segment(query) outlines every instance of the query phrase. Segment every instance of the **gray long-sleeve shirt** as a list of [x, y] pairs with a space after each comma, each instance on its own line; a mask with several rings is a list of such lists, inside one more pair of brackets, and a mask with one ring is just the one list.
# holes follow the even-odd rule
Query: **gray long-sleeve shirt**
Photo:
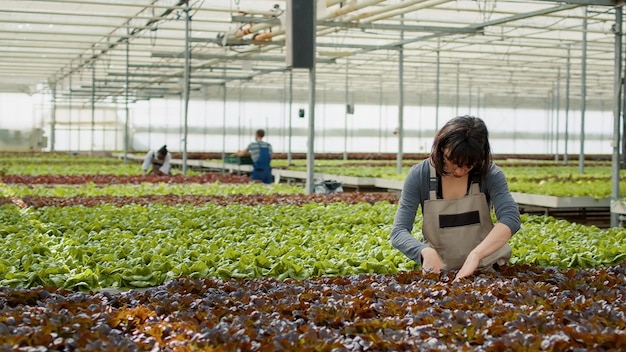
[[[421, 250], [426, 247], [425, 243], [420, 241], [412, 235], [413, 226], [419, 205], [423, 211], [424, 201], [429, 199], [430, 186], [429, 181], [430, 175], [429, 160], [427, 159], [411, 168], [405, 180], [390, 237], [392, 245], [412, 260], [421, 263]], [[498, 222], [508, 226], [513, 234], [520, 229], [520, 218], [519, 207], [510, 194], [507, 182], [504, 174], [500, 168], [492, 164], [488, 173], [480, 182], [480, 189], [486, 196], [489, 207], [493, 205]]]

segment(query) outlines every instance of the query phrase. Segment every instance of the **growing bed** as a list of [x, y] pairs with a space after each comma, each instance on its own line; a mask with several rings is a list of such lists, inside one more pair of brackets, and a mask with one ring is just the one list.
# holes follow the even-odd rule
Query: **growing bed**
[[[349, 193], [326, 195], [306, 195], [294, 186], [249, 184], [247, 178], [234, 175], [195, 175], [171, 178], [134, 176], [131, 167], [108, 160], [103, 166], [88, 158], [71, 164], [61, 158], [56, 162], [66, 173], [57, 172], [54, 159], [44, 167], [52, 173], [17, 174], [9, 157], [5, 157], [0, 217], [0, 350], [190, 351], [195, 350], [321, 351], [412, 350], [554, 350], [623, 350], [626, 346], [626, 308], [623, 295], [626, 290], [626, 230], [619, 228], [604, 230], [543, 216], [522, 215], [523, 227], [510, 241], [514, 253], [509, 266], [494, 274], [479, 274], [452, 284], [453, 272], [422, 274], [418, 265], [402, 255], [390, 245], [388, 239], [398, 196], [385, 193]], [[83, 166], [105, 170], [111, 162], [120, 173], [87, 174]]]

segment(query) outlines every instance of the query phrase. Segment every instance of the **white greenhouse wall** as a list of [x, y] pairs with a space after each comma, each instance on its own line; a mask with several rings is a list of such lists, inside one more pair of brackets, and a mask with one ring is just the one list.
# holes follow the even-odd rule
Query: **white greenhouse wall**
[[[274, 152], [287, 152], [289, 148], [289, 105], [284, 103], [228, 101], [225, 106], [222, 100], [190, 101], [188, 112], [188, 152], [232, 152], [244, 148], [253, 138], [254, 131], [259, 128], [266, 129], [266, 140], [273, 144]], [[398, 106], [374, 104], [356, 104], [353, 114], [347, 114], [345, 105], [318, 102], [316, 106], [316, 138], [315, 151], [319, 153], [368, 152], [394, 153], [398, 151], [398, 137], [394, 133], [398, 125]], [[459, 114], [470, 114], [483, 118], [489, 128], [493, 152], [497, 154], [541, 154], [564, 153], [566, 117], [562, 109], [557, 119], [555, 111], [480, 107], [479, 111], [459, 109]], [[125, 113], [124, 106], [97, 107], [92, 115], [90, 107], [56, 107], [55, 151], [104, 151], [123, 150]], [[155, 99], [130, 105], [129, 118], [130, 150], [145, 150], [166, 144], [171, 151], [183, 151], [183, 105], [179, 97]], [[29, 131], [34, 128], [44, 128], [47, 137], [51, 136], [52, 104], [39, 96], [29, 96], [25, 94], [0, 94], [0, 129]], [[456, 107], [440, 107], [438, 113], [433, 106], [405, 106], [404, 115], [405, 136], [403, 146], [403, 153], [428, 152], [435, 130], [456, 115]], [[612, 111], [587, 111], [585, 119], [585, 154], [611, 154], [613, 115]], [[308, 105], [294, 102], [291, 108], [291, 152], [304, 153], [307, 147]], [[569, 111], [567, 153], [576, 155], [580, 150], [581, 117], [579, 111]], [[297, 116], [300, 109], [305, 111], [304, 119]]]

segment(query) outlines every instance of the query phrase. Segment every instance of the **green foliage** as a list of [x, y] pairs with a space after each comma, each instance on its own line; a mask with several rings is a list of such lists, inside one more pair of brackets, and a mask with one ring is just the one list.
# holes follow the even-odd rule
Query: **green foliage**
[[[586, 167], [585, 173], [581, 174], [577, 166], [536, 165], [525, 166], [521, 162], [519, 166], [503, 166], [502, 169], [508, 179], [510, 191], [515, 192], [563, 197], [591, 197], [596, 199], [607, 198], [611, 196], [611, 167], [594, 165]], [[358, 161], [328, 160], [316, 162], [315, 171], [330, 174], [357, 177], [379, 178], [404, 181], [412, 165], [421, 161], [405, 161], [401, 174], [397, 173], [397, 167], [388, 162]], [[621, 194], [626, 194], [626, 170], [621, 170], [621, 177], [620, 190]], [[305, 171], [306, 167], [301, 163], [295, 163], [289, 170]]]
[[555, 266], [561, 268], [588, 268], [611, 265], [620, 263], [626, 259], [626, 228], [612, 228], [604, 230], [594, 226], [588, 226], [544, 216], [536, 216], [524, 214], [522, 218], [523, 224], [521, 230], [511, 238], [510, 243], [513, 249], [512, 264], [536, 264], [542, 266]]
[[[389, 236], [397, 206], [384, 202], [351, 204], [338, 203], [324, 204], [247, 206], [235, 203], [225, 206], [212, 204], [167, 206], [160, 203], [147, 206], [129, 204], [121, 207], [111, 204], [90, 207], [78, 206], [31, 208], [21, 209], [13, 204], [0, 207], [0, 285], [24, 287], [50, 285], [77, 290], [89, 290], [105, 287], [125, 288], [154, 286], [176, 277], [260, 278], [266, 277], [302, 279], [317, 276], [369, 273], [391, 274], [420, 268], [390, 245]], [[513, 251], [512, 264], [532, 264], [565, 268], [586, 268], [606, 266], [623, 262], [626, 258], [626, 229], [614, 228], [607, 230], [567, 222], [549, 217], [522, 215], [522, 229], [510, 241]], [[284, 185], [265, 186], [260, 184], [183, 184], [146, 183], [99, 186], [94, 184], [74, 185], [3, 185], [3, 194], [13, 196], [46, 196], [67, 197], [80, 196], [213, 195], [302, 194], [302, 188]], [[563, 190], [565, 196], [602, 196], [610, 169], [605, 167], [588, 168], [588, 173], [580, 175], [575, 170], [561, 167], [506, 167], [511, 190], [528, 193]], [[26, 166], [61, 174], [80, 174], [87, 170], [104, 170], [108, 167], [137, 175], [138, 165], [123, 165], [120, 161], [103, 159], [103, 164], [69, 157], [53, 163], [20, 161]], [[323, 172], [366, 177], [385, 177], [396, 172], [394, 166], [345, 166], [339, 161], [328, 161], [319, 166]], [[21, 162], [6, 162], [6, 168], [18, 168]], [[418, 238], [421, 219], [418, 215], [415, 234]]]
[[183, 184], [171, 183], [146, 183], [139, 184], [128, 184], [98, 185], [91, 183], [76, 185], [55, 185], [51, 187], [47, 185], [31, 185], [17, 184], [5, 185], [3, 194], [21, 197], [28, 196], [68, 197], [79, 196], [129, 196], [158, 195], [207, 195], [226, 196], [239, 194], [243, 195], [262, 194], [301, 194], [305, 192], [302, 187], [283, 184], [274, 184], [270, 186], [257, 183], [237, 184], [213, 183], [207, 184], [187, 183]]
[[[4, 174], [19, 175], [30, 175], [34, 176], [43, 175], [106, 175], [127, 176], [138, 175], [142, 174], [141, 162], [134, 160], [130, 160], [126, 165], [122, 160], [114, 158], [100, 158], [85, 156], [61, 156], [52, 154], [48, 156], [31, 157], [21, 156], [0, 156], [0, 161], [2, 164], [2, 170]], [[187, 175], [191, 176], [201, 174], [197, 171], [189, 170]], [[174, 174], [181, 173], [181, 171], [174, 168], [172, 172]]]
[[[238, 204], [223, 206], [208, 204], [201, 206], [180, 205], [175, 207], [158, 204], [146, 207], [136, 205], [85, 207], [52, 207], [20, 209], [12, 205], [1, 206], [0, 215], [0, 284], [10, 286], [54, 285], [59, 287], [86, 290], [101, 287], [138, 287], [153, 286], [178, 276], [233, 278], [251, 278], [266, 277], [302, 279], [315, 276], [367, 273], [395, 273], [419, 268], [418, 264], [407, 258], [389, 244], [389, 235], [397, 206], [384, 202], [372, 205], [365, 203], [350, 205], [343, 203], [320, 204], [310, 203], [303, 206], [281, 205], [246, 206]], [[626, 259], [626, 229], [617, 228], [606, 231], [595, 227], [573, 224], [547, 217], [523, 215], [523, 227], [510, 241], [513, 251], [512, 264], [534, 263], [543, 266], [585, 268], [615, 264]], [[418, 217], [416, 230], [422, 220]]]
[[54, 285], [67, 288], [126, 287], [152, 286], [182, 275], [197, 277], [250, 277], [305, 278], [310, 276], [384, 272], [392, 273], [415, 268], [415, 264], [389, 245], [388, 236], [394, 213], [393, 206], [387, 203], [351, 205], [336, 203], [327, 206], [312, 203], [304, 206], [246, 206], [235, 204], [224, 207], [210, 204], [201, 207], [187, 206], [170, 207], [157, 204], [150, 207], [128, 205], [120, 208], [108, 205], [93, 208], [77, 207], [51, 207], [21, 210], [14, 206], [2, 206], [0, 248], [4, 249], [0, 255], [0, 284], [13, 286]]

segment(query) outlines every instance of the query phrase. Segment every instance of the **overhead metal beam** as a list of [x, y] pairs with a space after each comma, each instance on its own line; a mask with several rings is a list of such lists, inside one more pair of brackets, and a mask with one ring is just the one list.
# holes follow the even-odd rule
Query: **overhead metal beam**
[[[473, 32], [471, 29], [455, 27], [433, 26], [407, 25], [397, 25], [382, 23], [373, 23], [369, 22], [365, 23], [357, 21], [317, 21], [317, 26], [333, 27], [350, 28], [387, 30], [400, 31], [400, 30], [422, 32], [436, 32], [459, 33], [468, 33]], [[232, 23], [262, 23], [276, 25], [281, 25], [280, 19], [273, 17], [269, 18], [265, 17], [237, 16], [231, 16]]]
[[[125, 28], [130, 29], [130, 33], [125, 36], [121, 36], [114, 43], [109, 43], [107, 48], [99, 51], [96, 55], [95, 51], [91, 56], [87, 56], [84, 60], [81, 56], [78, 60], [82, 61], [75, 67], [71, 67], [66, 73], [62, 68], [60, 74], [54, 78], [61, 80], [75, 72], [79, 72], [89, 64], [94, 62], [109, 51], [124, 43], [129, 38], [135, 36], [144, 30], [150, 28], [157, 20], [152, 19], [147, 21], [144, 26], [140, 26], [132, 28], [128, 27], [119, 27], [116, 29]], [[175, 8], [184, 9], [183, 5], [187, 5], [189, 0], [178, 0], [177, 5], [173, 7], [168, 7], [157, 17], [164, 18], [169, 15]], [[148, 8], [151, 6], [144, 6], [144, 8]]]
[[541, 1], [555, 3], [561, 3], [578, 5], [597, 6], [618, 6], [624, 4], [624, 0], [539, 0]]
[[[200, 75], [194, 74], [192, 79], [210, 79], [221, 80], [225, 78], [229, 80], [246, 80], [250, 79], [251, 75], [235, 76], [226, 76], [218, 74], [212, 75]], [[133, 73], [129, 73], [129, 77], [145, 77], [164, 78], [162, 77], [171, 78], [181, 78], [184, 76], [179, 74], [171, 75], [167, 75], [156, 73], [139, 73], [135, 72]], [[109, 72], [108, 75], [111, 76], [125, 76], [125, 73], [119, 72]]]
[[388, 30], [396, 31], [423, 32], [446, 33], [473, 33], [477, 32], [477, 29], [466, 27], [429, 26], [411, 25], [398, 25], [382, 23], [375, 23], [369, 22], [365, 23], [359, 22], [324, 21], [317, 21], [318, 26], [337, 27], [348, 28], [365, 29]]
[[[259, 55], [255, 56], [251, 55], [247, 56], [227, 55], [215, 54], [208, 54], [194, 53], [192, 56], [193, 59], [205, 60], [209, 60], [213, 59], [217, 60], [234, 61], [258, 61], [281, 62], [285, 61], [285, 56], [275, 56]], [[185, 53], [175, 53], [153, 52], [151, 56], [161, 58], [183, 58]], [[337, 59], [321, 58], [317, 57], [316, 60], [317, 63], [335, 63]]]
[[[467, 29], [482, 30], [487, 27], [505, 23], [519, 20], [536, 16], [549, 14], [571, 9], [582, 6], [583, 5], [564, 5], [551, 8], [543, 9], [526, 13], [518, 14], [494, 20], [484, 22], [477, 24], [466, 26]], [[433, 39], [451, 35], [450, 33], [437, 33], [435, 34], [409, 39], [405, 39], [384, 45], [380, 46], [379, 49], [385, 49], [395, 47], [403, 46], [411, 43]], [[353, 54], [361, 54], [370, 51], [369, 49], [363, 49]]]

